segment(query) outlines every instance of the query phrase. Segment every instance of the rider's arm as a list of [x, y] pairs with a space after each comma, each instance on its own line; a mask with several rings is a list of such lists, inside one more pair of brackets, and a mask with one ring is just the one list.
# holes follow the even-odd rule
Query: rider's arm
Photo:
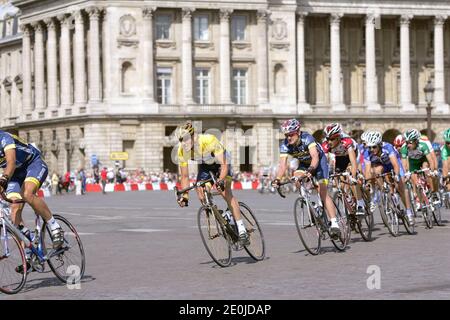
[[430, 151], [430, 153], [426, 155], [426, 158], [430, 166], [430, 170], [433, 171], [435, 171], [437, 169], [435, 161], [434, 161], [432, 153]]
[[365, 171], [364, 173], [365, 179], [369, 179], [372, 178], [372, 173], [371, 162], [369, 161], [365, 161]]
[[351, 147], [348, 149], [348, 153], [351, 165], [351, 173], [354, 178], [356, 178], [357, 170], [357, 163], [356, 154], [355, 150]]
[[288, 158], [287, 153], [284, 157], [284, 155], [280, 155], [279, 165], [278, 168], [277, 172], [276, 179], [281, 179], [286, 171], [287, 167], [287, 162]]
[[228, 165], [226, 161], [225, 153], [223, 151], [222, 153], [215, 156], [216, 160], [220, 163], [221, 167], [220, 173], [219, 180], [224, 180], [226, 177], [228, 173]]
[[315, 171], [318, 167], [319, 163], [320, 156], [319, 158], [319, 153], [315, 144], [315, 142], [313, 147], [312, 144], [307, 148], [309, 148], [309, 152], [311, 156], [312, 160], [311, 161], [310, 167], [312, 167]]
[[442, 171], [444, 177], [446, 177], [448, 175], [449, 171], [449, 160], [443, 160], [443, 164]]
[[16, 168], [16, 152], [15, 148], [8, 148], [10, 149], [5, 149], [6, 167], [3, 172], [3, 174], [9, 176], [7, 177], [11, 178]]
[[391, 154], [389, 157], [391, 163], [393, 167], [394, 171], [397, 176], [400, 174], [400, 166], [398, 162], [397, 158], [395, 154]]

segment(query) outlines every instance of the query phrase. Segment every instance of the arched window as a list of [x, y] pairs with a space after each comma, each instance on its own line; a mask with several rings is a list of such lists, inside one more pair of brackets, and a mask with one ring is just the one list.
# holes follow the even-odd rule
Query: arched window
[[286, 71], [283, 65], [281, 64], [276, 64], [274, 68], [274, 82], [275, 88], [274, 93], [278, 95], [278, 94], [282, 94], [286, 92], [285, 90], [286, 88]]
[[121, 92], [124, 93], [129, 94], [127, 93], [132, 93], [132, 89], [133, 81], [135, 78], [135, 69], [132, 63], [128, 61], [127, 61], [122, 64], [121, 81]]

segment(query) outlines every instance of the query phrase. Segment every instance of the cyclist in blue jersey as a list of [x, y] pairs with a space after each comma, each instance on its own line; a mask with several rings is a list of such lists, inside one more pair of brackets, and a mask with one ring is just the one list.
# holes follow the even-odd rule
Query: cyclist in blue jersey
[[328, 193], [328, 186], [329, 171], [327, 159], [320, 144], [316, 142], [313, 136], [306, 132], [300, 130], [300, 123], [295, 119], [291, 119], [283, 122], [281, 126], [281, 131], [286, 136], [280, 148], [280, 159], [276, 178], [272, 183], [273, 187], [278, 187], [288, 167], [288, 157], [289, 155], [298, 160], [298, 167], [293, 176], [302, 177], [307, 176], [312, 177], [316, 177], [319, 183], [319, 192], [320, 196], [331, 222], [330, 230], [332, 235], [339, 235], [340, 231], [337, 221], [335, 208], [332, 200]]
[[[52, 238], [53, 246], [57, 250], [63, 243], [63, 230], [56, 221], [48, 207], [42, 198], [39, 198], [36, 194], [40, 187], [47, 177], [48, 169], [46, 163], [42, 160], [40, 151], [17, 136], [0, 130], [0, 168], [4, 169], [0, 177], [0, 191], [4, 190], [8, 198], [12, 200], [22, 199], [32, 207], [34, 211], [42, 217], [48, 224], [51, 230], [50, 234]], [[25, 204], [11, 204], [11, 217], [14, 224], [18, 227], [22, 222], [22, 211]], [[22, 232], [25, 232], [26, 228], [22, 228]]]
[[400, 196], [405, 206], [409, 224], [413, 226], [414, 220], [411, 205], [405, 186], [405, 174], [400, 155], [390, 143], [384, 142], [382, 140], [382, 134], [376, 131], [372, 131], [366, 135], [366, 142], [368, 149], [365, 150], [364, 157], [365, 165], [366, 169], [364, 173], [366, 179], [371, 179], [373, 175], [385, 173], [393, 171], [395, 172], [394, 180], [397, 185]]

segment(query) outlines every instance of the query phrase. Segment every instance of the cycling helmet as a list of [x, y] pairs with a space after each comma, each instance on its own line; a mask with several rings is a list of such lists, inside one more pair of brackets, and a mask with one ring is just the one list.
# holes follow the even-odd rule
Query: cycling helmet
[[365, 131], [361, 134], [361, 138], [362, 142], [366, 142], [367, 137], [369, 133], [370, 135], [371, 131]]
[[435, 142], [433, 144], [432, 142], [432, 147], [434, 151], [439, 152], [440, 150], [440, 144]]
[[332, 137], [333, 136], [341, 135], [342, 133], [342, 128], [340, 124], [338, 123], [330, 123], [332, 124], [328, 124], [324, 129], [325, 137], [328, 138]]
[[367, 134], [366, 139], [367, 146], [371, 147], [372, 146], [376, 146], [382, 143], [382, 135], [380, 132], [376, 131], [372, 131]]
[[193, 127], [191, 122], [188, 122], [178, 128], [176, 132], [176, 136], [178, 140], [182, 141], [183, 138], [188, 134], [192, 136], [194, 133], [194, 127]]
[[443, 136], [443, 137], [445, 141], [446, 142], [450, 142], [450, 128], [446, 130], [445, 129]]
[[400, 147], [404, 144], [405, 140], [404, 136], [401, 134], [400, 134], [394, 139], [393, 143], [395, 147]]
[[298, 132], [300, 129], [300, 124], [298, 120], [294, 119], [290, 119], [285, 121], [281, 124], [281, 130], [283, 134], [286, 134], [294, 132]]
[[419, 131], [415, 129], [408, 129], [404, 134], [405, 140], [408, 141], [415, 141], [419, 140], [419, 139], [421, 135]]

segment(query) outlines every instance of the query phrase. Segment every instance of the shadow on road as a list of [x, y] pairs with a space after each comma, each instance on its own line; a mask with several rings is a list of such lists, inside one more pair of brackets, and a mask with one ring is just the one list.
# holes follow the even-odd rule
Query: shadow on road
[[260, 262], [262, 262], [266, 260], [270, 260], [270, 257], [265, 257], [264, 260], [260, 261], [257, 261], [250, 257], [234, 257], [236, 258], [232, 258], [230, 266], [226, 267], [222, 267], [218, 265], [212, 260], [205, 262], [200, 263], [201, 265], [205, 265], [212, 264], [211, 268], [215, 268], [219, 269], [231, 267], [236, 265], [240, 263], [253, 264]]
[[[51, 287], [66, 286], [66, 284], [62, 282], [57, 278], [54, 276], [52, 272], [48, 271], [49, 272], [45, 272], [42, 274], [48, 274], [52, 276], [49, 278], [43, 278], [37, 279], [27, 280], [26, 284], [24, 288], [21, 292], [25, 293], [27, 292], [31, 292], [37, 289], [48, 287]], [[87, 283], [95, 280], [97, 279], [91, 276], [84, 276], [82, 279], [80, 284]]]

